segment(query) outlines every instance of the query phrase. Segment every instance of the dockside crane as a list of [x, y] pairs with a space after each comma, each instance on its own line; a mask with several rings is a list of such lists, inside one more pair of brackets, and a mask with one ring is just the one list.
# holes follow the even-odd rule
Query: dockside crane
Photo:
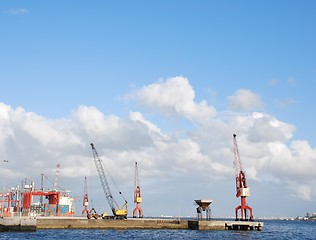
[[[96, 167], [101, 183], [104, 193], [113, 214], [113, 216], [108, 216], [105, 212], [102, 216], [102, 218], [127, 219], [127, 203], [126, 199], [122, 196], [124, 200], [125, 200], [125, 204], [121, 207], [119, 207], [119, 206], [113, 197], [104, 171], [103, 164], [102, 160], [100, 159], [98, 154], [93, 143], [91, 143], [92, 150]], [[122, 194], [119, 190], [119, 194], [120, 194], [123, 195]]]
[[135, 218], [138, 216], [139, 218], [143, 218], [143, 210], [140, 205], [142, 201], [142, 197], [140, 185], [138, 173], [138, 166], [136, 161], [135, 163], [135, 171], [134, 188], [134, 202], [136, 206], [135, 207], [133, 211], [133, 218]]
[[[240, 158], [240, 156], [236, 138], [236, 134], [233, 134], [234, 155], [234, 167], [235, 171], [236, 189], [237, 193], [236, 194], [237, 199], [239, 196], [241, 199], [241, 204], [235, 208], [235, 220], [238, 221], [238, 220], [244, 221], [248, 220], [247, 211], [249, 211], [249, 220], [251, 221], [253, 220], [252, 209], [251, 207], [247, 205], [246, 201], [246, 197], [250, 197], [250, 190], [247, 185], [245, 172], [244, 172]], [[241, 213], [241, 217], [239, 220], [238, 214], [239, 209]]]
[[85, 176], [84, 185], [84, 190], [83, 201], [83, 205], [84, 209], [82, 210], [82, 214], [88, 214], [89, 212], [88, 208], [89, 202], [87, 187], [87, 179]]

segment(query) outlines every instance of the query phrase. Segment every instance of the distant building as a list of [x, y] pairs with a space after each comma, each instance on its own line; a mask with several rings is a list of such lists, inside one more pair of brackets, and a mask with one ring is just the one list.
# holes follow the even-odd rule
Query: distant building
[[307, 213], [306, 216], [307, 219], [316, 219], [316, 213], [314, 212], [310, 212], [312, 213]]

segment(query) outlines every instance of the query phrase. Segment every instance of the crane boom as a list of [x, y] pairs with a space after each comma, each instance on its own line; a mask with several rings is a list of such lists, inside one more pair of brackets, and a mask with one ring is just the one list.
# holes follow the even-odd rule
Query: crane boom
[[[98, 173], [101, 183], [104, 193], [113, 214], [115, 218], [126, 218], [127, 216], [127, 202], [125, 199], [125, 205], [121, 208], [120, 209], [117, 203], [114, 199], [109, 186], [104, 170], [102, 160], [100, 159], [98, 154], [95, 148], [93, 143], [91, 143], [92, 150], [94, 158], [94, 160]], [[126, 207], [126, 210], [122, 208]]]
[[235, 176], [237, 177], [240, 171], [242, 171], [242, 166], [241, 162], [240, 157], [238, 146], [236, 138], [236, 134], [233, 134], [234, 151], [234, 158], [235, 156], [234, 162]]
[[236, 190], [237, 192], [236, 197], [239, 197], [243, 192], [247, 192], [248, 196], [250, 196], [250, 192], [248, 188], [247, 187], [246, 178], [245, 174], [243, 170], [242, 164], [240, 158], [238, 146], [236, 138], [236, 134], [233, 134], [234, 148], [234, 154], [235, 158], [234, 163], [235, 172], [236, 184]]
[[57, 191], [58, 189], [58, 178], [59, 174], [60, 164], [58, 163], [56, 167], [56, 172], [54, 182], [54, 190]]
[[94, 158], [94, 160], [98, 173], [101, 183], [104, 193], [112, 211], [115, 216], [115, 205], [118, 207], [117, 203], [114, 200], [108, 183], [104, 170], [103, 166], [102, 161], [99, 157], [99, 156], [95, 148], [93, 143], [89, 144], [91, 145]]

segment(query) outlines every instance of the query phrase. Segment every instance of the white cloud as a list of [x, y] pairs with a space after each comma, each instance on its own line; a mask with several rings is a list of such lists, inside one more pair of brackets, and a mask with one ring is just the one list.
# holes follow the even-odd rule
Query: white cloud
[[277, 99], [272, 102], [278, 107], [281, 108], [285, 108], [285, 107], [293, 105], [297, 103], [298, 102], [294, 99], [289, 98], [287, 99], [283, 99], [281, 100]]
[[29, 13], [29, 10], [24, 8], [19, 8], [17, 9], [11, 9], [4, 12], [5, 13], [13, 15], [25, 15]]
[[[304, 200], [310, 201], [311, 200], [311, 196], [312, 190], [310, 186], [304, 185], [301, 185], [297, 186], [293, 186], [293, 190], [296, 192], [296, 196], [295, 194], [294, 197], [298, 196], [300, 198]], [[294, 185], [296, 185], [295, 183]]]
[[276, 86], [279, 82], [279, 80], [277, 79], [272, 79], [268, 81], [267, 85], [272, 87]]
[[198, 103], [195, 102], [195, 93], [192, 87], [189, 83], [188, 79], [181, 77], [173, 77], [175, 78], [170, 78], [165, 81], [163, 81], [145, 86], [131, 94], [126, 96], [137, 101], [142, 105], [154, 110], [159, 111], [163, 114], [167, 116], [173, 116], [175, 115], [189, 119], [191, 121], [196, 121], [200, 122], [213, 117], [216, 116], [216, 111], [214, 107], [208, 105], [206, 101], [202, 101]]
[[247, 131], [248, 138], [252, 141], [256, 142], [261, 141], [265, 142], [284, 141], [291, 139], [293, 137], [293, 133], [295, 129], [294, 126], [280, 121], [270, 115], [256, 112], [255, 112], [250, 115], [246, 116], [239, 116], [238, 119], [242, 128]]
[[288, 82], [288, 85], [294, 87], [292, 86], [296, 86], [297, 82], [298, 81], [294, 78], [289, 78], [287, 82]]
[[264, 105], [259, 95], [252, 92], [252, 91], [245, 89], [240, 89], [236, 91], [235, 95], [229, 96], [228, 99], [228, 108], [232, 110], [239, 111], [250, 111], [259, 110], [263, 109]]

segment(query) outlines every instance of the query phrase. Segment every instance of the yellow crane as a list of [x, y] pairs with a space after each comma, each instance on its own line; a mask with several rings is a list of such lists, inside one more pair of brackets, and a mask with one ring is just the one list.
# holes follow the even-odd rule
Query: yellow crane
[[119, 190], [119, 193], [123, 198], [125, 202], [123, 206], [119, 208], [119, 206], [113, 197], [104, 171], [102, 160], [100, 159], [98, 154], [95, 148], [93, 143], [91, 143], [92, 150], [96, 167], [101, 183], [105, 196], [110, 206], [113, 216], [109, 216], [106, 212], [102, 216], [102, 218], [127, 219], [127, 213], [128, 213], [127, 209], [127, 205], [128, 203]]

